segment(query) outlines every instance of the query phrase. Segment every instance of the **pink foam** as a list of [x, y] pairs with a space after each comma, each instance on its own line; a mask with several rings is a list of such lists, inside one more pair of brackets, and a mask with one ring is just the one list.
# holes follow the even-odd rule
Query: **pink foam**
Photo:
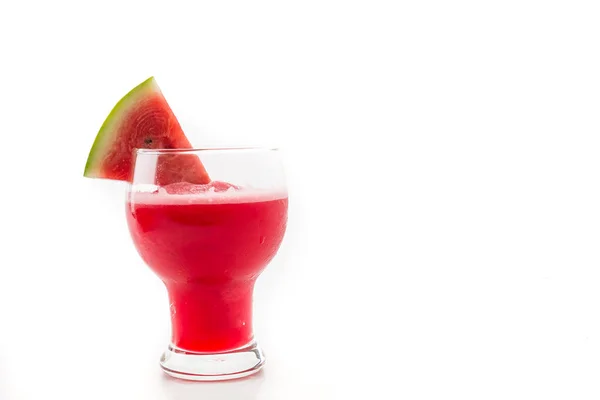
[[146, 186], [138, 185], [132, 187], [129, 197], [129, 201], [140, 204], [207, 204], [212, 203], [219, 204], [242, 203], [258, 202], [282, 199], [287, 198], [287, 194], [286, 190], [270, 190], [240, 187], [226, 182], [215, 181], [204, 185], [185, 183], [186, 182], [172, 184], [162, 187], [151, 185]]

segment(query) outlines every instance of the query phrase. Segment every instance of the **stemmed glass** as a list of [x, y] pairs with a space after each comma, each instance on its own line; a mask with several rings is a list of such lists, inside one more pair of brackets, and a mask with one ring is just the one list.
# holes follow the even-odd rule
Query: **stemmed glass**
[[[251, 148], [230, 148], [226, 149], [141, 149], [136, 152], [133, 179], [127, 190], [127, 220], [132, 239], [141, 257], [166, 286], [170, 303], [172, 340], [160, 361], [163, 370], [174, 377], [191, 380], [224, 380], [246, 376], [257, 372], [264, 364], [264, 356], [254, 337], [252, 315], [253, 290], [257, 278], [276, 254], [282, 241], [286, 227], [288, 203], [286, 184], [279, 152], [275, 149]], [[210, 183], [194, 183], [194, 170], [210, 174]]]

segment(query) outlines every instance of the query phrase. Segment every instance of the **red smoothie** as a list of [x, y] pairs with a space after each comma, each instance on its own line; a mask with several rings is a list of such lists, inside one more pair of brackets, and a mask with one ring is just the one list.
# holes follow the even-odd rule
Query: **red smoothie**
[[131, 193], [127, 203], [127, 219], [132, 238], [139, 253], [146, 263], [165, 283], [170, 297], [172, 326], [172, 345], [187, 351], [206, 353], [227, 351], [244, 346], [253, 340], [252, 317], [252, 294], [256, 279], [278, 250], [286, 229], [288, 200], [286, 194], [264, 193], [248, 189], [236, 189], [225, 183], [215, 182], [208, 185], [175, 184], [172, 190], [168, 186], [155, 193]]

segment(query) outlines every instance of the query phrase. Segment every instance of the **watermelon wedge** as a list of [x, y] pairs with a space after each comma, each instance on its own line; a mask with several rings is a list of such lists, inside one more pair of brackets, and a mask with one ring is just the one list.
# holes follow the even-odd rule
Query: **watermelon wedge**
[[[132, 182], [135, 149], [187, 149], [192, 147], [161, 91], [154, 77], [150, 77], [126, 94], [114, 107], [99, 130], [88, 157], [84, 173], [85, 177], [110, 179]], [[163, 185], [179, 182], [187, 182], [197, 184], [209, 183], [210, 179], [199, 158], [188, 154], [167, 154], [159, 156], [156, 174], [156, 184]]]

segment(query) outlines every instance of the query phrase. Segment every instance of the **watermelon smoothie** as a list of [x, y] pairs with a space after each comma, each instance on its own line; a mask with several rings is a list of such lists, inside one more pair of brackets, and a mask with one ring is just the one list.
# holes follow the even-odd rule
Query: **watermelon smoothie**
[[240, 188], [221, 182], [214, 182], [207, 185], [196, 185], [181, 183], [167, 186], [152, 193], [131, 192], [127, 202], [127, 222], [136, 248], [146, 263], [163, 281], [169, 293], [172, 328], [172, 346], [177, 350], [199, 353], [221, 353], [241, 348], [253, 343], [252, 312], [252, 297], [255, 280], [275, 255], [282, 241], [286, 227], [288, 202], [287, 194], [270, 191], [260, 191]]
[[[252, 295], [256, 279], [276, 253], [283, 237], [287, 221], [287, 185], [279, 149], [242, 147], [232, 148], [193, 148], [154, 78], [150, 77], [133, 88], [117, 102], [100, 127], [89, 153], [84, 170], [85, 177], [124, 181], [128, 183], [127, 220], [135, 246], [144, 260], [166, 285], [170, 299], [172, 326], [172, 342], [161, 357], [160, 364], [166, 374], [182, 379], [211, 381], [232, 379], [250, 375], [260, 370], [266, 361], [261, 349], [253, 337], [252, 320]], [[224, 182], [236, 182], [239, 187]]]

